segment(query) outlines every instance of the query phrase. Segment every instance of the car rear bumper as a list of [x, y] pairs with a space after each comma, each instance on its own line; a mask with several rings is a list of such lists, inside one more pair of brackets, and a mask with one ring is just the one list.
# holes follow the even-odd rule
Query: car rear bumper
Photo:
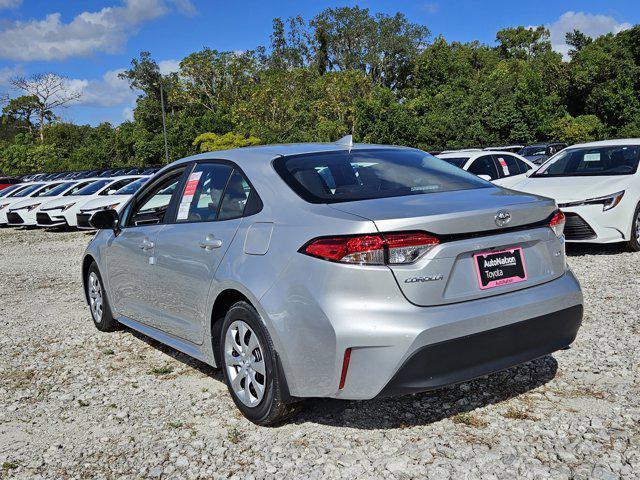
[[581, 304], [569, 308], [501, 327], [425, 346], [414, 352], [404, 363], [377, 397], [382, 397], [433, 390], [444, 386], [462, 382], [508, 368], [537, 358], [568, 346], [574, 341], [582, 320], [583, 308]]
[[[545, 283], [488, 297], [437, 306], [421, 307], [411, 304], [402, 294], [392, 274], [379, 268], [368, 268], [365, 282], [360, 267], [315, 263], [302, 259], [291, 263], [281, 278], [288, 278], [289, 287], [277, 281], [260, 300], [274, 344], [281, 360], [291, 395], [295, 397], [329, 397], [352, 400], [373, 398], [380, 395], [427, 390], [467, 380], [516, 365], [563, 348], [572, 342], [581, 320], [583, 299], [579, 283], [570, 270], [558, 278]], [[531, 343], [509, 343], [517, 335], [531, 331], [536, 324], [543, 327], [557, 320], [567, 323], [563, 327], [531, 339]], [[351, 351], [344, 387], [339, 387], [346, 349]], [[462, 355], [468, 347], [481, 349], [485, 346], [496, 350], [486, 356], [470, 351], [466, 360]], [[429, 365], [417, 368], [423, 358], [429, 360]], [[332, 277], [327, 273], [337, 268], [340, 274]]]

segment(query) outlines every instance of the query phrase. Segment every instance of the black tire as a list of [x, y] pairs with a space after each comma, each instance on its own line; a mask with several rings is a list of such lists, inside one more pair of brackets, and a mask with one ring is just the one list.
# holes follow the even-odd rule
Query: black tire
[[634, 215], [632, 219], [631, 231], [631, 235], [630, 239], [627, 243], [627, 249], [633, 252], [640, 252], [640, 236], [638, 231], [640, 227], [638, 226], [640, 221], [640, 205], [639, 203], [635, 210]]
[[[277, 355], [274, 349], [271, 337], [261, 321], [258, 313], [249, 303], [242, 301], [233, 305], [226, 314], [221, 331], [219, 347], [222, 371], [230, 394], [237, 407], [247, 419], [258, 425], [271, 425], [281, 422], [294, 413], [296, 409], [296, 404], [284, 402], [288, 396], [282, 375], [278, 366]], [[248, 325], [252, 331], [248, 334], [256, 333], [266, 373], [265, 377], [261, 377], [264, 384], [264, 392], [262, 398], [257, 405], [253, 406], [246, 405], [238, 396], [232, 386], [229, 369], [225, 357], [225, 339], [231, 326], [237, 321], [241, 321]]]
[[[115, 320], [112, 314], [106, 291], [98, 268], [95, 262], [92, 262], [86, 274], [85, 283], [86, 295], [94, 325], [99, 330], [103, 332], [110, 332], [118, 330], [122, 328], [121, 324]], [[99, 315], [94, 308], [94, 301], [91, 297], [96, 293], [95, 285], [93, 281], [94, 277], [99, 285], [99, 294], [101, 297], [101, 306]]]

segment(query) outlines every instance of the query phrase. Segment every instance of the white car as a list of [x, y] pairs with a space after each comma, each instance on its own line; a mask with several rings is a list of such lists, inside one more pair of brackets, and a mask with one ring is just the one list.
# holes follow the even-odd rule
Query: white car
[[566, 216], [565, 235], [568, 242], [607, 243], [626, 242], [631, 250], [640, 252], [640, 173], [638, 169], [640, 158], [640, 139], [623, 139], [589, 143], [570, 146], [555, 155], [512, 189], [554, 198]]
[[0, 225], [5, 226], [7, 223], [7, 215], [11, 206], [28, 198], [33, 198], [45, 193], [63, 182], [59, 181], [55, 181], [53, 182], [30, 182], [24, 183], [25, 187], [20, 189], [15, 190], [5, 197], [0, 198]]
[[36, 217], [37, 210], [40, 205], [47, 202], [73, 194], [88, 185], [96, 181], [96, 179], [83, 179], [79, 180], [66, 181], [39, 195], [35, 195], [15, 203], [8, 207], [7, 218], [7, 224], [10, 226], [34, 226], [37, 224]]
[[89, 222], [94, 213], [98, 211], [113, 209], [120, 213], [128, 201], [139, 189], [143, 185], [147, 182], [150, 177], [144, 177], [136, 180], [121, 188], [111, 195], [95, 198], [85, 203], [80, 209], [76, 216], [78, 229], [83, 229], [92, 230], [94, 229]]
[[526, 173], [536, 167], [533, 163], [514, 153], [502, 151], [475, 151], [467, 150], [462, 151], [443, 153], [437, 155], [437, 157], [474, 174], [486, 180], [503, 187], [509, 188], [526, 178]]
[[40, 205], [36, 212], [37, 225], [43, 227], [60, 227], [64, 226], [73, 227], [77, 227], [77, 214], [82, 206], [92, 199], [114, 194], [116, 191], [141, 177], [140, 175], [122, 176], [111, 178], [106, 178], [98, 179], [71, 195], [60, 198]]

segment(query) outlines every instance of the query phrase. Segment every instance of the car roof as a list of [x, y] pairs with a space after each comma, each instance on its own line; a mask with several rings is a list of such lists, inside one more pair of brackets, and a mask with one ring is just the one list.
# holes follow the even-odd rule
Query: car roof
[[640, 138], [628, 138], [626, 139], [619, 139], [598, 141], [579, 144], [572, 145], [566, 148], [571, 149], [577, 148], [600, 147], [613, 146], [636, 145], [640, 145]]
[[338, 151], [352, 151], [372, 149], [392, 149], [415, 150], [409, 147], [369, 144], [354, 144], [350, 146], [337, 143], [298, 143], [294, 144], [277, 144], [261, 146], [247, 147], [209, 152], [193, 155], [176, 161], [162, 168], [161, 172], [168, 168], [187, 163], [200, 160], [226, 160], [234, 162], [243, 168], [247, 168], [256, 163], [264, 164], [270, 162], [275, 158], [313, 153], [318, 153]]

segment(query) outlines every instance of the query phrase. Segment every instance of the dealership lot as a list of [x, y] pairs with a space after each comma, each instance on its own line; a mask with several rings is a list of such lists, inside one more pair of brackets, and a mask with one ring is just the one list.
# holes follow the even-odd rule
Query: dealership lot
[[219, 373], [209, 367], [131, 331], [103, 334], [94, 329], [83, 297], [79, 273], [81, 254], [91, 234], [0, 228], [0, 477], [136, 477], [189, 478], [205, 477], [270, 478], [376, 477], [491, 478], [632, 478], [640, 469], [640, 288], [640, 255], [602, 246], [571, 248], [569, 262], [580, 280], [585, 294], [585, 321], [572, 348], [510, 370], [434, 393], [365, 402], [312, 401], [288, 423], [276, 428], [257, 427], [242, 417], [233, 405]]

